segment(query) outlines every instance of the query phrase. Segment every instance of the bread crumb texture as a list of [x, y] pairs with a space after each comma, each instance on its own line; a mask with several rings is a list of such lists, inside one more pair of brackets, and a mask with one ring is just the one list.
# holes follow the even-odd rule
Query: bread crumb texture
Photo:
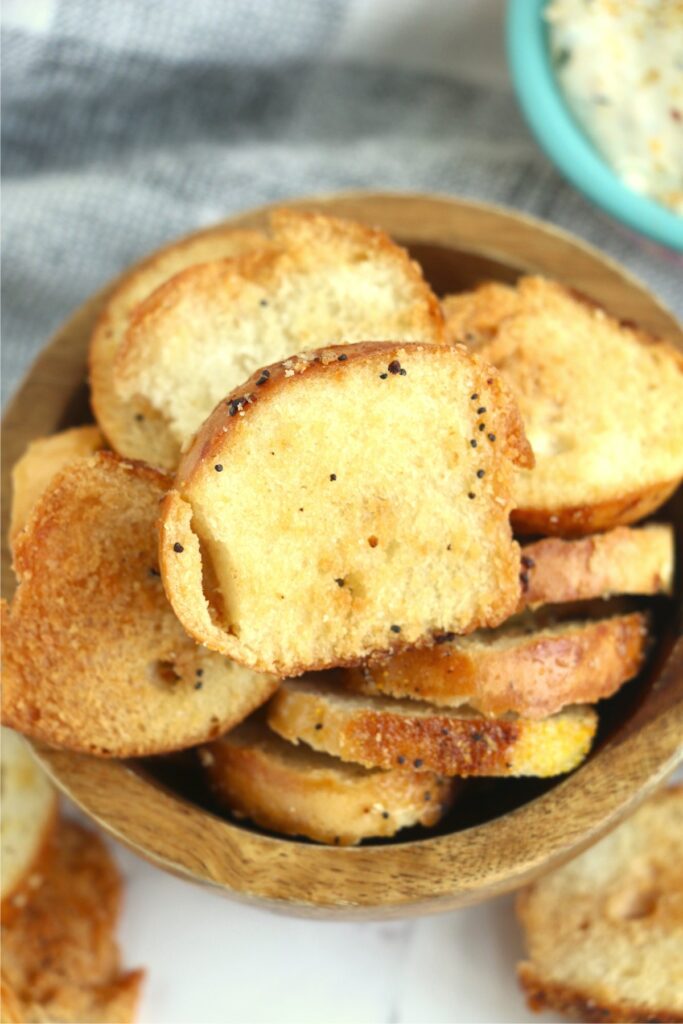
[[526, 936], [528, 959], [519, 965], [519, 978], [533, 1009], [552, 1008], [586, 1021], [651, 1022], [683, 1021], [683, 785], [662, 789], [623, 824], [579, 857], [522, 891], [518, 898], [518, 915]]
[[263, 722], [252, 719], [200, 751], [200, 758], [217, 799], [237, 815], [246, 816], [262, 827], [290, 835], [297, 835], [333, 845], [350, 845], [371, 837], [391, 836], [404, 827], [436, 824], [450, 805], [456, 792], [456, 783], [433, 773], [398, 770], [370, 770], [280, 739]]
[[346, 691], [325, 675], [301, 680], [285, 680], [268, 705], [268, 725], [289, 742], [303, 741], [316, 750], [369, 767], [402, 767], [427, 770], [450, 776], [552, 776], [572, 770], [582, 761], [588, 752], [597, 727], [597, 715], [593, 708], [583, 706], [571, 708], [541, 721], [528, 720], [512, 715], [491, 718], [485, 717], [466, 707], [455, 709], [437, 708], [425, 703], [361, 696]]
[[19, 584], [10, 608], [3, 604], [3, 665], [2, 720], [5, 725], [54, 745], [105, 756], [139, 756], [184, 748], [216, 736], [244, 718], [272, 693], [277, 680], [244, 669], [198, 646], [182, 629], [164, 595], [159, 569], [155, 522], [169, 480], [156, 471], [103, 452], [67, 465], [51, 482], [33, 510], [15, 545], [15, 567]]
[[502, 622], [520, 603], [519, 549], [510, 532], [514, 463], [528, 464], [531, 457], [515, 406], [496, 372], [460, 347], [369, 343], [319, 350], [257, 372], [242, 390], [227, 397], [203, 426], [181, 464], [173, 493], [164, 501], [161, 525], [161, 562], [166, 590], [179, 618], [197, 640], [254, 668], [284, 675], [359, 661], [373, 653], [432, 642], [433, 634], [451, 630], [460, 633]]
[[469, 296], [459, 296], [445, 304], [451, 337], [465, 341], [499, 368], [518, 400], [526, 430], [537, 460], [534, 470], [519, 474], [518, 507], [512, 520], [520, 531], [560, 534], [582, 534], [640, 520], [670, 497], [683, 476], [683, 356], [671, 345], [615, 319], [599, 307], [557, 283], [539, 277], [525, 277], [513, 289], [496, 284], [484, 286]]
[[125, 1024], [133, 1020], [144, 975], [142, 971], [122, 971], [114, 931], [119, 914], [121, 898], [121, 880], [113, 860], [98, 835], [72, 822], [63, 820], [54, 833], [50, 855], [40, 882], [19, 914], [2, 924], [2, 987], [3, 1021], [86, 1022], [94, 1024]]
[[416, 263], [384, 233], [353, 223], [320, 215], [283, 210], [272, 215], [269, 238], [261, 247], [237, 257], [192, 267], [170, 279], [136, 309], [114, 359], [114, 386], [121, 401], [135, 401], [154, 412], [155, 430], [165, 436], [172, 462], [167, 457], [162, 465], [171, 466], [218, 401], [259, 367], [304, 350], [335, 343], [396, 337], [405, 341], [446, 342], [442, 311]]

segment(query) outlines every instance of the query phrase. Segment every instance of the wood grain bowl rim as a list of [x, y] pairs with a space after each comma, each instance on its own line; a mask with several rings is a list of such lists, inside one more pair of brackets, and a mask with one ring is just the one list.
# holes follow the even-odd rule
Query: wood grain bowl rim
[[[679, 637], [644, 704], [585, 765], [543, 795], [502, 816], [464, 831], [391, 845], [338, 848], [309, 844], [249, 831], [189, 802], [124, 762], [99, 759], [34, 744], [34, 752], [60, 789], [110, 834], [159, 867], [237, 899], [298, 915], [341, 918], [384, 918], [448, 910], [513, 889], [589, 845], [635, 808], [683, 759], [683, 641]], [[401, 240], [471, 252], [506, 264], [519, 271], [541, 271], [587, 293], [621, 317], [634, 320], [683, 347], [683, 333], [672, 314], [635, 279], [592, 247], [531, 217], [489, 205], [432, 195], [362, 192], [285, 201], [288, 206], [331, 212], [381, 226]], [[113, 288], [135, 268], [131, 268], [79, 308], [37, 358], [3, 418], [2, 504], [3, 520], [3, 592], [12, 592], [6, 536], [10, 468], [29, 439], [58, 429], [77, 389], [82, 386], [88, 337], [95, 317]], [[218, 226], [259, 227], [282, 201], [233, 218]], [[63, 399], [57, 414], [54, 391]]]

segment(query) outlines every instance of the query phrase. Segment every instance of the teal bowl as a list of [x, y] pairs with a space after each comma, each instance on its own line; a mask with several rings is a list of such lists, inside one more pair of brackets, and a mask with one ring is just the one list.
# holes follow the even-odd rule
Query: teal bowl
[[507, 0], [506, 40], [509, 66], [516, 93], [523, 112], [540, 147], [566, 178], [589, 199], [606, 212], [637, 232], [674, 250], [683, 252], [683, 217], [626, 186], [595, 148], [573, 116], [562, 94], [553, 70], [543, 12], [547, 0]]

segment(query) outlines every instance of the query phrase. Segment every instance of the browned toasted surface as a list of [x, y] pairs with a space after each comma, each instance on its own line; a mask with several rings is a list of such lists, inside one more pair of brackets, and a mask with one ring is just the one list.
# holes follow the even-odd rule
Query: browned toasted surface
[[260, 232], [221, 228], [206, 232], [198, 237], [172, 244], [155, 253], [132, 269], [111, 296], [97, 322], [90, 344], [89, 367], [91, 402], [96, 419], [112, 447], [123, 456], [139, 459], [168, 468], [174, 467], [178, 455], [177, 443], [163, 430], [163, 420], [146, 402], [139, 399], [122, 397], [115, 386], [114, 369], [116, 357], [136, 308], [166, 282], [189, 267], [218, 259], [230, 258], [265, 245], [265, 238]]
[[374, 652], [425, 644], [433, 633], [451, 629], [463, 632], [502, 621], [519, 601], [519, 554], [509, 528], [514, 463], [528, 464], [530, 453], [514, 406], [496, 372], [460, 347], [366, 343], [320, 350], [273, 365], [223, 400], [201, 429], [180, 466], [175, 488], [162, 505], [160, 558], [167, 593], [184, 627], [202, 643], [254, 668], [287, 675], [361, 660]]
[[143, 972], [121, 972], [119, 953], [114, 936], [121, 901], [121, 881], [113, 860], [97, 835], [72, 822], [62, 821], [55, 835], [53, 849], [43, 877], [20, 914], [9, 923], [2, 922], [3, 981], [21, 1008], [23, 1021], [69, 1021], [122, 1023], [133, 1020]]
[[89, 455], [104, 447], [104, 438], [96, 426], [88, 425], [73, 428], [48, 437], [31, 441], [23, 455], [12, 468], [12, 502], [9, 532], [10, 547], [13, 547], [20, 530], [24, 527], [33, 506], [57, 472], [74, 459]]
[[182, 630], [164, 594], [159, 571], [155, 521], [169, 480], [156, 471], [105, 452], [70, 464], [54, 478], [36, 505], [16, 544], [14, 566], [20, 583], [10, 609], [4, 605], [2, 723], [54, 745], [107, 756], [137, 756], [178, 749], [215, 737], [250, 713], [272, 693], [276, 681], [245, 670], [197, 646]]
[[427, 701], [439, 706], [454, 707], [465, 704], [486, 715], [501, 715], [512, 711], [526, 718], [545, 718], [572, 704], [593, 703], [614, 693], [622, 684], [636, 675], [642, 665], [648, 636], [646, 615], [638, 613], [594, 621], [566, 622], [535, 630], [533, 624], [505, 626], [464, 637], [447, 639], [431, 648], [404, 652], [389, 658], [371, 660], [363, 666], [344, 671], [344, 683], [356, 692]]
[[550, 537], [522, 547], [522, 575], [523, 603], [530, 606], [547, 603], [562, 603], [625, 594], [647, 595], [672, 592], [675, 558], [673, 529], [670, 524], [652, 523], [640, 528], [618, 527], [604, 533], [573, 540]]
[[370, 837], [391, 836], [404, 827], [436, 824], [453, 799], [455, 783], [433, 773], [402, 770], [369, 770], [282, 740], [261, 722], [252, 719], [200, 751], [200, 757], [213, 791], [219, 800], [237, 815], [245, 816], [265, 828], [291, 835], [301, 835], [327, 844], [350, 845]]
[[662, 789], [630, 818], [585, 853], [522, 891], [518, 899], [518, 914], [526, 936], [528, 959], [519, 965], [519, 977], [533, 1008], [548, 1007], [572, 1014], [582, 1020], [635, 1021], [683, 1021], [683, 785]]
[[548, 776], [572, 770], [587, 754], [597, 726], [597, 716], [591, 707], [575, 707], [539, 722], [509, 715], [489, 719], [466, 707], [455, 709], [438, 708], [425, 703], [351, 694], [325, 676], [321, 675], [301, 680], [285, 680], [268, 705], [268, 725], [289, 742], [303, 741], [314, 749], [369, 767], [387, 768], [402, 766], [434, 771], [449, 776], [508, 776], [523, 775]]
[[467, 334], [473, 347], [500, 369], [516, 395], [537, 462], [533, 472], [520, 474], [514, 524], [519, 532], [577, 536], [635, 522], [654, 511], [672, 494], [683, 476], [683, 355], [674, 347], [612, 317], [594, 303], [552, 281], [537, 277], [522, 277], [514, 289], [492, 283], [451, 302], [450, 334], [461, 339]]
[[303, 349], [345, 341], [398, 337], [405, 341], [445, 342], [443, 314], [420, 269], [403, 249], [382, 232], [352, 222], [296, 211], [281, 210], [272, 215], [269, 241], [241, 257], [195, 266], [174, 277], [137, 308], [115, 359], [115, 386], [122, 400], [135, 400], [155, 416], [155, 444], [162, 435], [175, 454], [172, 465], [216, 403], [257, 369]]

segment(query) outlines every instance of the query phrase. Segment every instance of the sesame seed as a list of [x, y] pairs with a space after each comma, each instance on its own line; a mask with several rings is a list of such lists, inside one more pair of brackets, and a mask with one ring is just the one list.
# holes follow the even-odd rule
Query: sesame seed
[[346, 361], [348, 358], [347, 354], [341, 353], [338, 357], [338, 361]]
[[441, 734], [445, 736], [449, 735], [449, 731], [447, 728], [443, 727], [441, 730]]
[[523, 566], [529, 569], [535, 567], [535, 562], [533, 558], [527, 555], [522, 555], [521, 562]]
[[194, 685], [194, 689], [196, 690], [200, 690], [203, 686], [203, 682], [201, 681], [196, 681]]
[[401, 365], [399, 360], [393, 360], [388, 364], [387, 368], [389, 373], [396, 375], [400, 373], [401, 369]]
[[216, 472], [222, 472], [223, 470], [223, 465], [219, 463], [220, 464], [215, 464], [214, 468]]
[[267, 370], [263, 370], [260, 375], [256, 382], [256, 386], [261, 386], [266, 383], [270, 376], [270, 372]]
[[145, 416], [141, 413], [137, 413], [135, 416], [135, 421], [140, 422], [144, 421]]
[[401, 765], [405, 763], [405, 757], [401, 755], [398, 755], [396, 761], [397, 759], [397, 763]]
[[335, 578], [335, 581], [340, 588], [344, 586], [344, 582], [345, 582], [344, 578]]
[[431, 792], [427, 791], [426, 791], [423, 796], [424, 796], [424, 801], [428, 803], [431, 799]]
[[479, 397], [479, 393], [475, 393], [471, 395], [471, 399], [472, 401], [476, 401]]
[[523, 571], [519, 573], [519, 578], [522, 585], [523, 590], [526, 591], [529, 586], [529, 575], [527, 571]]
[[386, 811], [382, 811], [382, 815], [383, 819], [388, 819], [390, 816], [389, 812]]
[[413, 760], [413, 765], [416, 769], [422, 766], [424, 762], [421, 758], [417, 758]]
[[204, 673], [204, 669], [200, 667], [201, 668], [197, 668], [195, 674], [198, 676], [202, 676]]
[[479, 431], [484, 431], [486, 427], [487, 426], [483, 423], [480, 423], [478, 427]]
[[337, 477], [336, 474], [332, 473], [329, 477], [330, 481], [336, 481]]
[[399, 371], [399, 375], [403, 376], [407, 375], [407, 371], [405, 368], [401, 368]]
[[390, 626], [390, 630], [395, 633], [399, 633], [401, 632], [401, 628], [399, 625], [393, 624]]
[[267, 307], [268, 305], [268, 301], [265, 299], [261, 299], [260, 302], [260, 306], [263, 307]]
[[372, 535], [368, 538], [368, 543], [371, 548], [375, 548], [378, 544], [378, 540], [376, 536]]
[[160, 577], [160, 572], [157, 568], [153, 567], [150, 567], [149, 571], [149, 575], [152, 577]]
[[384, 380], [388, 378], [388, 373], [384, 372], [379, 375], [380, 379]]
[[484, 738], [482, 734], [477, 731], [473, 731], [470, 735], [471, 740], [474, 742], [481, 742]]
[[184, 551], [184, 547], [178, 542], [174, 542], [173, 548], [174, 552], [178, 553], [182, 553]]
[[321, 723], [316, 723], [314, 727], [316, 731], [322, 730], [323, 726], [323, 724]]
[[453, 632], [447, 632], [439, 635], [434, 636], [434, 640], [437, 645], [443, 644], [452, 641], [455, 637], [456, 634]]
[[487, 435], [488, 439], [492, 442], [495, 442], [497, 436], [493, 433], [488, 433]]
[[483, 414], [487, 411], [486, 407], [480, 406], [477, 410], [477, 414], [479, 415]]
[[476, 474], [479, 479], [481, 479], [484, 477], [485, 473], [484, 469], [479, 469]]
[[468, 492], [468, 497], [471, 501], [472, 500], [475, 498], [475, 493], [473, 492]]
[[470, 444], [472, 448], [476, 448], [477, 447], [477, 443], [476, 439], [471, 439], [470, 442]]

